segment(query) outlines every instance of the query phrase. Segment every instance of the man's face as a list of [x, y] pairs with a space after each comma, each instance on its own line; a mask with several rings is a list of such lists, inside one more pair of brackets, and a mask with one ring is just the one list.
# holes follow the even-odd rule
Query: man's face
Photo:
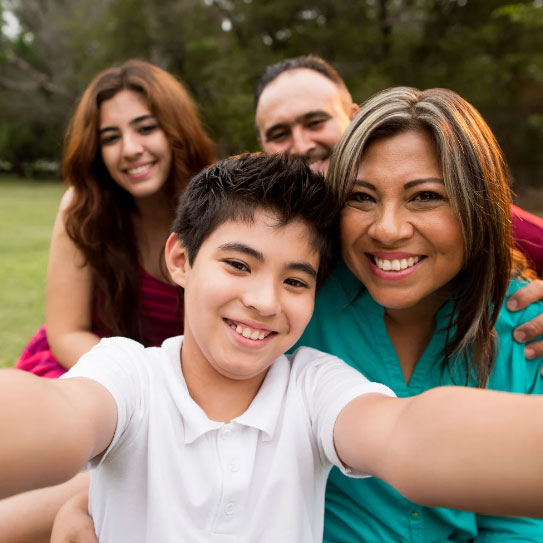
[[344, 97], [336, 84], [321, 74], [311, 69], [300, 68], [284, 72], [263, 89], [256, 111], [256, 122], [261, 149], [268, 153], [287, 153], [304, 158], [313, 170], [326, 173], [331, 152], [345, 130], [357, 108], [353, 103], [348, 109], [345, 103]]

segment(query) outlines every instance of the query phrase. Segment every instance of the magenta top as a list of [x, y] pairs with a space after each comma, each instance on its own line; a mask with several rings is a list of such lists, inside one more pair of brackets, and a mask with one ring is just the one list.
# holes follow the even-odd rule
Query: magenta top
[[539, 276], [543, 275], [543, 219], [536, 216], [514, 205], [511, 206], [512, 216], [513, 236], [516, 247], [524, 253], [528, 259], [530, 264], [537, 272]]
[[[144, 338], [144, 346], [158, 346], [166, 339], [183, 333], [183, 296], [180, 288], [161, 281], [140, 268], [142, 317], [145, 337]], [[47, 340], [45, 324], [34, 335], [24, 349], [17, 362], [15, 367], [44, 377], [57, 378], [68, 370], [59, 364], [52, 354]], [[106, 334], [93, 327], [93, 332], [102, 337]]]

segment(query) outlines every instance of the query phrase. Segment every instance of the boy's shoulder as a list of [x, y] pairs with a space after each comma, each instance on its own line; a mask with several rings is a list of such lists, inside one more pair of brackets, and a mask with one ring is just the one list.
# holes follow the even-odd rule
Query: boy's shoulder
[[343, 360], [329, 353], [311, 347], [303, 346], [299, 346], [290, 354], [285, 355], [289, 358], [291, 379], [293, 375], [301, 375], [310, 372], [321, 372], [327, 368], [341, 368], [345, 366], [349, 367]]
[[329, 353], [307, 346], [299, 346], [290, 354], [286, 355], [292, 366], [297, 365], [299, 366], [306, 365], [313, 363], [325, 363], [339, 360], [342, 362], [339, 358]]
[[76, 364], [65, 374], [66, 378], [79, 376], [84, 377], [93, 377], [105, 374], [110, 375], [116, 374], [131, 375], [154, 373], [161, 365], [160, 360], [174, 364], [178, 363], [180, 358], [180, 348], [183, 336], [176, 336], [165, 340], [160, 347], [146, 347], [133, 339], [122, 337], [116, 337], [104, 338], [80, 358]]
[[288, 357], [290, 361], [291, 382], [301, 383], [304, 391], [311, 391], [312, 395], [319, 396], [319, 391], [326, 391], [323, 397], [329, 398], [329, 392], [336, 389], [338, 397], [342, 397], [344, 391], [347, 395], [356, 394], [363, 394], [371, 391], [391, 395], [395, 394], [387, 387], [379, 383], [371, 382], [361, 373], [336, 356], [310, 347], [300, 346]]

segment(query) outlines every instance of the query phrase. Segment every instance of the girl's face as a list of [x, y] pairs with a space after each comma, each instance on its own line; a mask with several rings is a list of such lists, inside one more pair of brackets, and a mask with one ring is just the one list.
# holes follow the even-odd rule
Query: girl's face
[[144, 98], [137, 92], [130, 90], [121, 90], [110, 99], [103, 102], [100, 107], [99, 132], [102, 159], [112, 178], [135, 198], [142, 198], [155, 194], [162, 188], [170, 173], [172, 156], [171, 148], [165, 133], [149, 110]]
[[391, 137], [377, 140], [369, 145], [361, 159], [356, 182], [341, 217], [342, 253], [346, 264], [365, 286], [378, 303], [389, 309], [426, 308], [436, 310], [443, 302], [443, 298], [434, 296], [457, 275], [464, 263], [464, 244], [460, 226], [448, 199], [434, 142], [429, 135], [422, 131], [411, 130]]

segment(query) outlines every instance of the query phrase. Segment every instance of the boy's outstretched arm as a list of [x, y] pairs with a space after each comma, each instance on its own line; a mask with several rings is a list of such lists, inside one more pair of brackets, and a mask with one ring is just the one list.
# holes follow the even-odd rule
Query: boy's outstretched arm
[[347, 466], [377, 476], [393, 486], [410, 500], [429, 506], [440, 506], [498, 515], [543, 517], [543, 398], [459, 387], [440, 387], [411, 398], [397, 399], [373, 394], [357, 398], [345, 407], [337, 419], [334, 431], [335, 447], [340, 458]]
[[114, 434], [116, 424], [117, 410], [114, 399], [106, 389], [90, 379], [76, 378], [64, 380], [44, 379], [19, 370], [0, 369], [0, 434], [2, 438], [0, 444], [0, 498], [31, 489], [60, 483], [74, 476], [92, 458], [107, 448]]

